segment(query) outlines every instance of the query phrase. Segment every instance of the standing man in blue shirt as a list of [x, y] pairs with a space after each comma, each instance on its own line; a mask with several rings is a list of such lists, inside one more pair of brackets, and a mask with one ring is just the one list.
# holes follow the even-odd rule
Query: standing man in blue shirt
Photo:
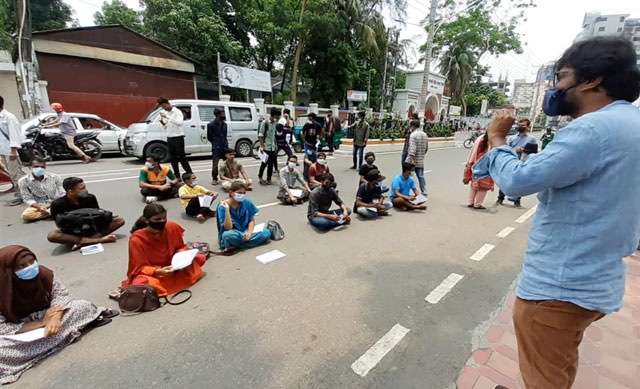
[[518, 346], [519, 366], [526, 388], [570, 388], [574, 382], [578, 365], [578, 348], [585, 330], [592, 322], [621, 309], [625, 287], [625, 264], [622, 259], [635, 251], [640, 235], [640, 164], [637, 159], [640, 140], [640, 110], [631, 104], [640, 94], [640, 72], [636, 64], [636, 53], [629, 41], [615, 37], [598, 37], [578, 42], [571, 46], [556, 63], [554, 84], [545, 95], [543, 110], [549, 116], [568, 115], [574, 118], [540, 154], [533, 155], [524, 163], [520, 162], [515, 151], [506, 145], [506, 135], [514, 120], [511, 111], [498, 111], [489, 128], [489, 142], [494, 149], [473, 167], [474, 177], [479, 179], [490, 175], [507, 193], [522, 196], [538, 193], [538, 210], [531, 227], [522, 272], [519, 279], [513, 317]]
[[[518, 126], [517, 128], [518, 134], [510, 137], [506, 143], [515, 150], [519, 158], [523, 160], [523, 151], [528, 144], [533, 144], [537, 145], [536, 139], [527, 134], [530, 128], [530, 119], [522, 119], [518, 122]], [[502, 205], [505, 198], [505, 193], [499, 188], [499, 196], [496, 205]], [[521, 203], [521, 197], [515, 197], [514, 207], [518, 208], [522, 208]]]
[[218, 169], [219, 161], [225, 158], [225, 155], [228, 149], [227, 130], [225, 111], [217, 108], [214, 111], [215, 119], [207, 124], [207, 139], [212, 143], [212, 185], [218, 185]]

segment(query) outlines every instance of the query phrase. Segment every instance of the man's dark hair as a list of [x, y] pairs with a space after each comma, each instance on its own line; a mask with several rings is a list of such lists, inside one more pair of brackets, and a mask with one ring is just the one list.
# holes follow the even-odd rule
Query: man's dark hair
[[375, 155], [374, 152], [370, 152], [372, 151], [366, 153], [364, 159], [365, 157], [365, 160], [369, 158], [370, 157], [374, 157], [375, 159]]
[[159, 105], [169, 103], [169, 100], [167, 98], [163, 97], [159, 97], [157, 100], [157, 104]]
[[567, 49], [555, 65], [556, 71], [564, 67], [573, 69], [576, 81], [582, 83], [602, 77], [601, 85], [607, 92], [608, 96], [617, 100], [635, 101], [640, 94], [640, 71], [636, 65], [637, 57], [631, 41], [618, 37], [596, 37], [574, 43], [571, 47]]
[[80, 184], [83, 183], [83, 179], [78, 177], [68, 177], [63, 180], [63, 181], [62, 185], [64, 190], [68, 192], [68, 191], [73, 190]]
[[281, 110], [279, 108], [275, 108], [275, 107], [271, 109], [270, 114], [272, 116], [281, 116]]
[[159, 153], [151, 153], [147, 155], [147, 158], [149, 158], [156, 162], [160, 163], [162, 159]]
[[247, 189], [245, 184], [243, 183], [245, 182], [238, 181], [234, 181], [231, 185], [229, 192], [235, 192], [241, 189]]
[[319, 154], [318, 152], [318, 158], [324, 157], [326, 160], [326, 154], [324, 152], [320, 152]]
[[359, 111], [357, 115], [358, 115], [358, 117], [364, 118], [365, 116], [365, 112], [363, 111]]
[[415, 165], [411, 163], [405, 162], [404, 163], [403, 161], [402, 166], [403, 173], [407, 171], [414, 171], [415, 169]]
[[223, 110], [219, 109], [220, 108], [215, 108], [214, 111], [214, 116], [216, 116], [216, 117], [223, 113]]
[[191, 172], [184, 172], [181, 177], [183, 182], [185, 182], [191, 179], [191, 177], [195, 174]]
[[298, 158], [295, 154], [291, 154], [293, 155], [289, 156], [287, 160], [290, 161], [293, 159], [295, 159], [297, 162]]
[[43, 158], [39, 157], [35, 157], [31, 160], [31, 164], [32, 166], [36, 163], [41, 163], [46, 165], [46, 161]]
[[417, 120], [414, 120], [410, 121], [410, 126], [414, 128], [419, 128], [420, 126], [420, 122]]
[[419, 120], [419, 116], [417, 112], [414, 112], [412, 115], [412, 119], [417, 120]]
[[527, 126], [530, 126], [531, 124], [530, 120], [526, 118], [525, 118], [518, 120], [518, 123], [522, 123], [525, 122]]
[[4, 108], [4, 99], [0, 94], [0, 109]]
[[334, 176], [330, 173], [329, 174], [328, 172], [323, 175], [322, 181], [327, 180], [328, 180], [333, 183], [335, 182], [335, 180]]
[[317, 116], [316, 114], [312, 112], [313, 113], [309, 113], [308, 116], [308, 117], [313, 119], [315, 121], [317, 120]]
[[276, 124], [276, 131], [282, 132], [283, 130], [284, 132], [284, 125], [280, 124]]
[[284, 109], [283, 112], [283, 114], [289, 114], [290, 116], [290, 110], [288, 109]]

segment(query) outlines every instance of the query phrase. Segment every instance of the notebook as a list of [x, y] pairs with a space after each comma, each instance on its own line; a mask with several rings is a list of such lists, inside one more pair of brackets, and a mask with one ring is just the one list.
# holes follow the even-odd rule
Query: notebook
[[171, 266], [173, 271], [180, 270], [185, 268], [191, 265], [195, 257], [198, 253], [198, 249], [188, 250], [179, 252], [174, 255], [172, 259]]

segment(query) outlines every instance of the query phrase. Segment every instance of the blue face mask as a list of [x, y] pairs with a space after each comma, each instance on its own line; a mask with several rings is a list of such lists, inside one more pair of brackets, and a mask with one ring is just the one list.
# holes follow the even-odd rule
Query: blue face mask
[[198, 181], [196, 180], [194, 180], [191, 184], [192, 187], [194, 187], [198, 185]]
[[553, 88], [548, 89], [545, 95], [542, 108], [545, 114], [549, 116], [555, 116], [568, 115], [572, 112], [573, 108], [571, 104], [566, 102], [566, 93], [571, 89], [576, 88], [574, 86], [565, 90], [560, 90]]
[[15, 272], [16, 275], [19, 279], [24, 280], [31, 280], [36, 278], [39, 274], [39, 265], [37, 261], [34, 261], [34, 263], [20, 270]]
[[246, 194], [239, 193], [235, 193], [234, 196], [235, 201], [236, 201], [240, 203], [244, 201], [246, 197]]
[[154, 164], [150, 162], [146, 162], [145, 165], [148, 169], [152, 169], [154, 168]]
[[32, 169], [32, 174], [36, 177], [43, 177], [46, 173], [46, 169], [43, 167], [36, 167]]

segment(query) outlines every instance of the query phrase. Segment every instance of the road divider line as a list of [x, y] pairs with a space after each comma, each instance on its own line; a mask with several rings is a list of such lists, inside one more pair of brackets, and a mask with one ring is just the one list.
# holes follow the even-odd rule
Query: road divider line
[[397, 323], [380, 339], [359, 358], [351, 365], [352, 370], [357, 374], [363, 377], [367, 375], [380, 361], [388, 353], [399, 343], [410, 330]]
[[262, 205], [258, 205], [257, 207], [258, 209], [274, 206], [280, 204], [280, 202], [273, 202], [271, 203], [264, 204]]
[[511, 227], [505, 227], [504, 229], [499, 232], [496, 236], [500, 238], [506, 238], [509, 234], [515, 230], [515, 228]]
[[537, 208], [537, 203], [535, 206], [530, 209], [517, 219], [514, 221], [517, 223], [522, 224], [528, 219], [536, 212]]
[[476, 251], [470, 258], [472, 260], [477, 261], [481, 261], [489, 252], [495, 248], [495, 246], [491, 244], [484, 244], [481, 248]]
[[425, 297], [425, 301], [426, 301], [432, 304], [437, 304], [447, 293], [451, 291], [456, 284], [464, 277], [464, 276], [456, 273], [452, 273], [446, 278], [434, 289]]

